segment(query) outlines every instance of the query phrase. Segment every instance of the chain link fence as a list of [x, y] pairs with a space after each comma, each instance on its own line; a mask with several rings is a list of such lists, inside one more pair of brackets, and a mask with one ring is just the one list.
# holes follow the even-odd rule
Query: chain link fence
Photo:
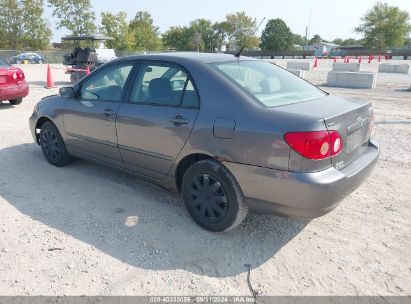
[[35, 53], [40, 55], [45, 58], [44, 59], [45, 63], [63, 63], [63, 61], [64, 51], [60, 50], [54, 51], [27, 51], [7, 50], [0, 50], [0, 57], [7, 61], [8, 61], [12, 58], [10, 57], [16, 56], [22, 53]]
[[[14, 56], [16, 56], [22, 53], [35, 53], [40, 55], [45, 58], [44, 59], [45, 63], [56, 64], [62, 64], [64, 61], [64, 54], [65, 54], [70, 51], [59, 50], [53, 51], [29, 51], [7, 50], [0, 50], [0, 58], [2, 58], [7, 61], [8, 61]], [[154, 53], [159, 53], [157, 52], [130, 52], [116, 51], [116, 54], [119, 58], [128, 56], [145, 54]]]

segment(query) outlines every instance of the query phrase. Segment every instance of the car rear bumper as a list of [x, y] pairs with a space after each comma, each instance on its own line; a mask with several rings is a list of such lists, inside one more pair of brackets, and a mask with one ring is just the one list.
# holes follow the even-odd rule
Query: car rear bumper
[[246, 199], [247, 204], [251, 210], [259, 212], [276, 214], [289, 217], [307, 219], [315, 218], [323, 215], [334, 209], [340, 201], [356, 189], [368, 176], [372, 171], [376, 164], [379, 156], [379, 148], [377, 144], [370, 141], [367, 151], [356, 160], [342, 170], [338, 170], [332, 167], [322, 171], [310, 173], [302, 173], [283, 171], [228, 162], [224, 163], [236, 178], [241, 188]]
[[29, 88], [28, 84], [25, 82], [23, 83], [10, 85], [0, 86], [0, 99], [1, 101], [6, 100], [10, 100], [22, 98], [26, 97], [29, 93]]

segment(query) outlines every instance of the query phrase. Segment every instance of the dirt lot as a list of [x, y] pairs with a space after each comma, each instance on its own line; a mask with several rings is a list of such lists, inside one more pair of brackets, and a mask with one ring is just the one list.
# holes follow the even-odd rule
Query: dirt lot
[[[0, 293], [6, 295], [251, 295], [247, 282], [247, 264], [252, 265], [251, 284], [261, 295], [411, 295], [411, 289], [411, 176], [411, 92], [406, 90], [411, 86], [411, 75], [378, 74], [377, 90], [359, 90], [323, 88], [331, 93], [373, 100], [376, 116], [375, 136], [381, 146], [381, 157], [378, 167], [362, 186], [342, 202], [336, 210], [321, 218], [308, 222], [285, 219], [273, 216], [251, 215], [239, 229], [225, 234], [214, 234], [204, 231], [194, 224], [188, 215], [179, 196], [125, 174], [80, 160], [65, 168], [54, 168], [46, 162], [39, 147], [33, 143], [28, 127], [28, 119], [36, 102], [44, 96], [56, 93], [57, 89], [49, 90], [43, 89], [47, 66], [23, 66], [31, 87], [31, 94], [21, 105], [14, 107], [5, 102], [0, 107]], [[324, 84], [331, 62], [320, 60], [318, 69], [307, 74], [308, 79], [319, 86]], [[59, 86], [65, 85], [69, 77], [60, 70], [53, 70], [54, 82]], [[377, 70], [377, 64], [364, 65], [363, 70]]]

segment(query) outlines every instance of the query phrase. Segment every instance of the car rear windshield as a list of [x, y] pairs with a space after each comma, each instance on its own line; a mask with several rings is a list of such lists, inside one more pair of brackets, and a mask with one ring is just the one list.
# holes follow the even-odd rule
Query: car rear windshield
[[8, 67], [9, 65], [6, 61], [1, 58], [0, 59], [0, 67]]
[[238, 85], [245, 90], [266, 107], [273, 107], [316, 99], [326, 96], [326, 93], [297, 76], [273, 64], [267, 62], [255, 60], [255, 61], [240, 60], [220, 63], [213, 63], [212, 65], [222, 72]]

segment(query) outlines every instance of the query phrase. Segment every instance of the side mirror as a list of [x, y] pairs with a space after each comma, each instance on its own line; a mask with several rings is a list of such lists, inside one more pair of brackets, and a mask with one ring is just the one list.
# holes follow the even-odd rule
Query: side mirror
[[66, 98], [74, 98], [75, 96], [75, 92], [73, 87], [64, 87], [60, 88], [59, 92], [61, 96], [61, 97]]

